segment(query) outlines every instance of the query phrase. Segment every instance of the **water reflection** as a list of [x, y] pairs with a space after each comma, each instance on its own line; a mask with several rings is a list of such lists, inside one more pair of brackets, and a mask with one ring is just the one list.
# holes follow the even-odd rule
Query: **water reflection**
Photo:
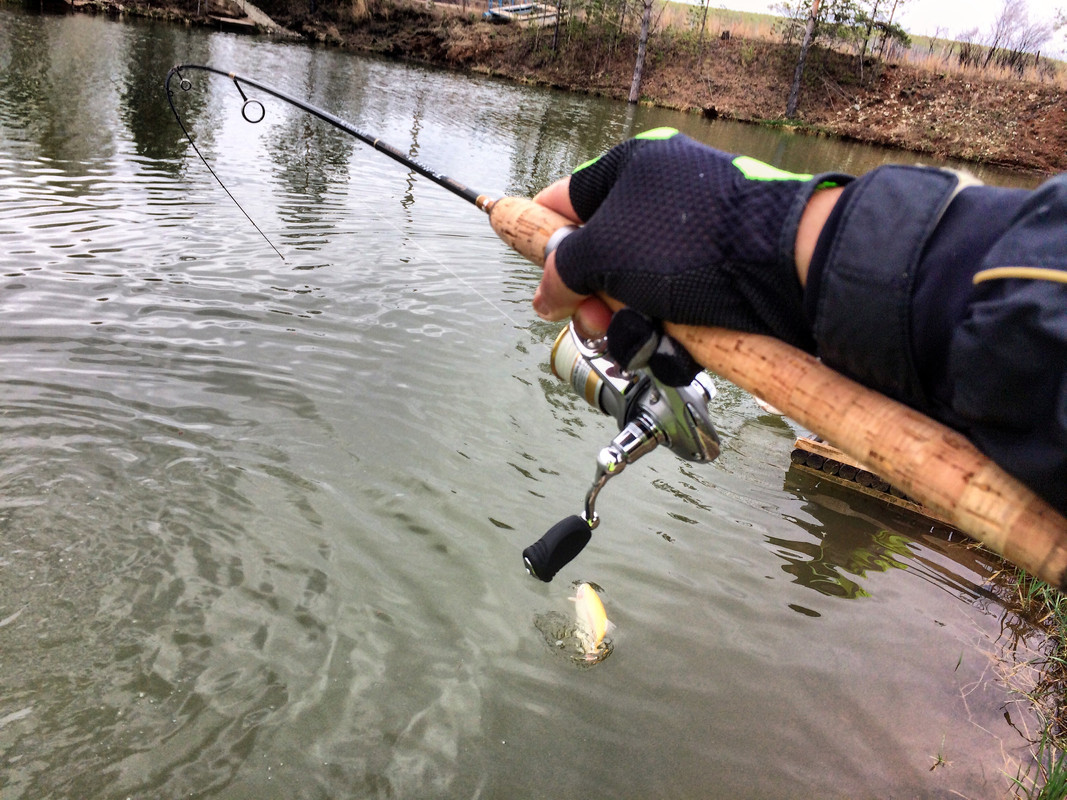
[[[991, 577], [994, 571], [982, 555], [963, 537], [906, 511], [888, 507], [878, 501], [819, 478], [791, 465], [783, 485], [785, 491], [793, 493], [801, 500], [805, 516], [793, 516], [794, 523], [811, 534], [810, 541], [767, 537], [785, 563], [781, 570], [793, 576], [795, 582], [825, 595], [850, 599], [870, 596], [862, 581], [872, 572], [905, 569], [951, 592], [959, 599], [969, 602], [992, 597], [984, 583], [961, 580], [961, 571]], [[885, 528], [887, 520], [896, 523], [896, 530]]]
[[[181, 168], [179, 158], [185, 153], [188, 146], [183, 137], [174, 135], [174, 130], [159, 123], [171, 113], [164, 93], [160, 92], [161, 71], [184, 60], [206, 58], [203, 39], [182, 28], [176, 28], [155, 36], [148, 27], [134, 26], [124, 41], [126, 49], [119, 109], [138, 156], [158, 162], [162, 169], [175, 173]], [[183, 120], [193, 130], [209, 96], [205, 93], [180, 92], [175, 85], [175, 92], [183, 95], [181, 104]]]

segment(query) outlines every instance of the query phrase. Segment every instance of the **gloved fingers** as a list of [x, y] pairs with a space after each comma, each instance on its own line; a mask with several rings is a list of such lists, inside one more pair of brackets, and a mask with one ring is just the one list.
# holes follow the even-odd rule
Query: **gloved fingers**
[[548, 321], [559, 321], [573, 316], [579, 306], [587, 296], [574, 292], [565, 285], [559, 275], [555, 263], [556, 252], [552, 252], [546, 259], [541, 279], [533, 298], [533, 307], [538, 316]]
[[657, 379], [668, 386], [681, 386], [690, 384], [702, 368], [679, 343], [664, 333], [658, 322], [630, 308], [623, 308], [615, 313], [607, 329], [609, 355], [626, 371], [632, 372], [645, 367], [649, 368]]
[[622, 173], [626, 170], [633, 155], [646, 144], [649, 139], [668, 139], [678, 133], [675, 129], [662, 128], [646, 132], [615, 146], [599, 157], [578, 167], [571, 176], [575, 178], [570, 185], [570, 201], [577, 214], [583, 221], [587, 221], [592, 217], [611, 191]]

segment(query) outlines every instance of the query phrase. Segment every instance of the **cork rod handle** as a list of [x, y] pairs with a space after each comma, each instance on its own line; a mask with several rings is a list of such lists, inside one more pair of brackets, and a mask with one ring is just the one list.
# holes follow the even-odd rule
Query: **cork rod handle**
[[[774, 338], [709, 327], [666, 324], [666, 330], [704, 367], [768, 402], [845, 453], [871, 467], [885, 479], [930, 508], [935, 509], [960, 530], [1033, 575], [1058, 588], [1067, 590], [1067, 520], [1039, 497], [988, 459], [968, 439], [938, 422], [845, 377], [805, 353]], [[525, 198], [506, 197], [486, 204], [492, 227], [507, 244], [535, 264], [543, 267], [545, 246], [555, 230], [571, 221]], [[620, 305], [606, 298], [615, 309]]]

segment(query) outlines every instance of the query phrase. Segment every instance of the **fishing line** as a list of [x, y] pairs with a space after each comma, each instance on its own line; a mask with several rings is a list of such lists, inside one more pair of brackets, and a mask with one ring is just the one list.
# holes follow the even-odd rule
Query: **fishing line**
[[[285, 262], [285, 257], [278, 249], [231, 192], [212, 167], [208, 160], [200, 150], [184, 123], [174, 103], [173, 92], [170, 86], [170, 81], [173, 75], [177, 74], [180, 79], [180, 86], [183, 91], [189, 91], [193, 86], [188, 79], [181, 76], [177, 67], [169, 71], [165, 84], [166, 91], [169, 105], [179, 125], [193, 149], [213, 177], [259, 234], [281, 259]], [[248, 121], [254, 123], [261, 122], [265, 115], [265, 110], [259, 101], [248, 101], [235, 78], [234, 82], [245, 101], [242, 107], [242, 116]], [[257, 103], [262, 114], [254, 120], [245, 112], [250, 102]]]
[[[466, 288], [477, 296], [514, 326], [521, 327], [520, 323], [511, 317], [495, 302], [484, 294], [476, 287], [450, 267], [438, 256], [430, 251], [416, 239], [408, 238], [405, 240], [410, 243], [434, 262], [443, 268]], [[398, 224], [385, 218], [373, 207], [365, 201], [354, 198], [362, 207], [373, 214], [375, 219], [389, 227], [402, 236], [407, 236], [407, 232]]]
[[[171, 79], [177, 76], [182, 91], [190, 91], [193, 83], [182, 74], [183, 70], [200, 70], [220, 75], [232, 80], [242, 99], [241, 115], [248, 123], [257, 124], [265, 119], [266, 111], [262, 102], [248, 96], [245, 92], [242, 83], [290, 104], [328, 123], [352, 136], [484, 211], [488, 210], [492, 203], [488, 196], [477, 192], [448, 176], [440, 174], [379, 139], [357, 129], [344, 120], [322, 109], [280, 90], [247, 78], [206, 65], [182, 64], [172, 68], [166, 77], [165, 86], [170, 107], [191, 146], [215, 180], [278, 256], [284, 261], [284, 256], [256, 223], [226, 186], [197, 146], [175, 106]], [[494, 302], [417, 241], [411, 240], [420, 251], [443, 268], [458, 281], [514, 325], [519, 324]], [[404, 231], [393, 223], [377, 217], [403, 235]], [[370, 205], [359, 201], [368, 209], [373, 210]]]

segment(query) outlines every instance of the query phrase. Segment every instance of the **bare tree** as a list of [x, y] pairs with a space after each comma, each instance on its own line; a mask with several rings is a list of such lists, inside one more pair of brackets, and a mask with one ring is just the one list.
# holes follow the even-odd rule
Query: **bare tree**
[[800, 85], [803, 75], [806, 60], [812, 41], [818, 14], [820, 0], [812, 0], [811, 12], [807, 21], [791, 88], [787, 104], [786, 116], [791, 119], [795, 117], [798, 103]]
[[1050, 21], [1031, 21], [1026, 0], [1005, 0], [986, 41], [987, 50], [982, 66], [987, 67], [994, 62], [1003, 68], [1022, 73], [1029, 56], [1033, 56], [1035, 61], [1042, 48], [1051, 40], [1057, 28], [1057, 23]]
[[1001, 10], [995, 20], [986, 44], [988, 48], [983, 68], [988, 67], [995, 53], [1007, 37], [1011, 36], [1015, 29], [1021, 24], [1025, 24], [1027, 15], [1026, 0], [1004, 0]]
[[698, 49], [702, 49], [706, 26], [707, 17], [710, 4], [710, 0], [700, 0], [702, 8], [700, 29], [698, 39]]
[[653, 0], [643, 0], [643, 11], [639, 37], [638, 51], [628, 102], [633, 105], [638, 102], [640, 95], [640, 86], [642, 79], [651, 19]]

